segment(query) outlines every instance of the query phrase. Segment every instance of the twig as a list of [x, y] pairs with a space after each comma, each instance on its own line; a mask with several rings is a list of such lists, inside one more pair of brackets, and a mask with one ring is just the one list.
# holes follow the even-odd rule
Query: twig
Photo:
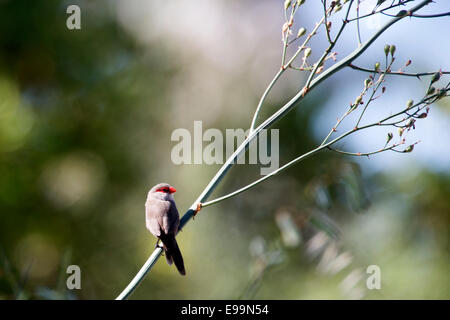
[[378, 11], [372, 12], [368, 14], [364, 15], [348, 20], [348, 22], [352, 22], [354, 21], [363, 19], [379, 13], [382, 13], [386, 11], [399, 6], [404, 5], [409, 2], [413, 1], [415, 0], [407, 0], [394, 5], [393, 5]]
[[[373, 90], [371, 95], [365, 104], [365, 105], [355, 126], [356, 127], [358, 127], [370, 103], [373, 101], [375, 93], [376, 93], [383, 82], [384, 80], [385, 73], [382, 73], [379, 78], [377, 82], [376, 86]], [[387, 69], [388, 71], [392, 65], [394, 58], [392, 58], [390, 64]]]
[[327, 1], [325, 0], [323, 0], [323, 4], [324, 20], [324, 24], [326, 32], [326, 35], [329, 43], [331, 44], [332, 42], [330, 35], [330, 31], [328, 26], [328, 22], [327, 15], [328, 15], [326, 7], [327, 7]]
[[[420, 15], [408, 14], [409, 17], [420, 18], [436, 18], [441, 17], [450, 16], [450, 12], [444, 12], [446, 13], [442, 13], [427, 15]], [[390, 17], [394, 17], [395, 15], [390, 14], [382, 12], [382, 14]]]
[[356, 18], [357, 26], [358, 43], [360, 46], [362, 41], [361, 42], [360, 26], [359, 21], [360, 23], [359, 8], [360, 4], [360, 0], [358, 0], [357, 3], [356, 11], [357, 13], [357, 20]]
[[381, 149], [372, 152], [362, 153], [358, 152], [358, 153], [349, 152], [336, 149], [329, 147], [327, 148], [330, 150], [334, 152], [346, 155], [353, 156], [359, 156], [364, 157], [362, 156], [370, 157], [368, 156], [392, 150], [396, 147], [400, 145], [400, 142], [389, 147], [385, 147]]
[[413, 14], [409, 15], [412, 17], [419, 18], [435, 18], [439, 17], [450, 16], [450, 12], [446, 12], [444, 13], [428, 15], [419, 15]]
[[[435, 74], [437, 72], [433, 72], [413, 73], [398, 72], [383, 70], [385, 71], [381, 71], [381, 72], [390, 75], [395, 75], [404, 76], [415, 77], [419, 78], [422, 76], [426, 76]], [[375, 73], [380, 72], [380, 71], [359, 67], [349, 63], [348, 67], [352, 68], [352, 69], [370, 73]], [[450, 74], [450, 71], [441, 71], [442, 74]]]
[[[310, 89], [310, 85], [317, 71], [317, 70], [322, 64], [335, 45], [337, 41], [341, 35], [347, 24], [347, 19], [349, 15], [353, 2], [353, 0], [349, 3], [345, 19], [342, 24], [340, 29], [337, 34], [335, 39], [329, 45], [326, 49], [321, 57], [318, 62], [316, 62], [313, 69], [308, 78], [304, 87], [305, 92], [304, 95]], [[327, 70], [331, 70], [333, 68], [331, 68]], [[333, 65], [336, 66], [337, 64]]]

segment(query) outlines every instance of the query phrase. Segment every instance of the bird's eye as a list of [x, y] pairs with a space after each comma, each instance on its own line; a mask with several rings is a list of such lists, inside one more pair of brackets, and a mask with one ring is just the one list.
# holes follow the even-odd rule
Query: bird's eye
[[169, 189], [168, 188], [164, 188], [164, 192], [169, 192]]

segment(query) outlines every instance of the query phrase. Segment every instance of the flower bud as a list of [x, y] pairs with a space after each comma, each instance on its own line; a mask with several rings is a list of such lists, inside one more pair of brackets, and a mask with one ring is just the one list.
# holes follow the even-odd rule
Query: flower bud
[[366, 79], [364, 83], [365, 87], [366, 88], [367, 88], [371, 85], [372, 81], [371, 79]]
[[446, 96], [446, 90], [443, 88], [439, 89], [438, 90], [437, 98], [440, 99]]
[[291, 4], [291, 0], [286, 0], [284, 4], [285, 10], [287, 10]]
[[431, 79], [431, 84], [433, 84], [433, 83], [438, 81], [439, 80], [441, 76], [440, 72], [435, 72], [437, 73], [434, 73]]
[[297, 38], [299, 38], [304, 35], [305, 35], [306, 31], [306, 29], [302, 27], [298, 30]]
[[404, 128], [398, 128], [398, 133], [401, 138], [402, 134], [403, 136]]
[[307, 48], [304, 53], [304, 57], [306, 58], [310, 56], [312, 51], [310, 48]]
[[393, 57], [396, 50], [396, 46], [395, 45], [391, 45], [390, 48], [390, 52], [392, 57]]
[[410, 65], [412, 61], [410, 60], [408, 60], [405, 65], [405, 66], [409, 66]]
[[427, 94], [427, 95], [431, 95], [436, 91], [435, 87], [431, 86], [428, 91]]
[[421, 118], [426, 118], [427, 117], [427, 113], [425, 112], [423, 113], [422, 113], [417, 117], [419, 118], [423, 119]]
[[415, 120], [411, 118], [410, 118], [406, 124], [407, 129], [408, 128], [413, 127], [415, 130], [414, 122], [415, 124]]
[[412, 99], [409, 99], [407, 102], [407, 108], [409, 109], [413, 106], [414, 102]]
[[338, 4], [335, 6], [334, 13], [336, 13], [342, 9], [342, 5], [340, 4]]
[[387, 136], [387, 139], [386, 144], [390, 142], [391, 141], [393, 137], [393, 133], [391, 132], [389, 132]]
[[305, 0], [297, 0], [297, 6], [300, 6], [305, 3]]
[[355, 99], [353, 106], [354, 104], [354, 107], [356, 107], [360, 104], [362, 100], [362, 96], [361, 95], [359, 96]]
[[410, 145], [402, 152], [407, 153], [409, 153], [413, 151], [414, 147], [414, 145]]
[[386, 57], [387, 57], [390, 50], [390, 45], [388, 45], [386, 44], [384, 48], [384, 52]]
[[378, 62], [376, 62], [374, 66], [376, 71], [379, 71], [380, 67], [380, 63]]

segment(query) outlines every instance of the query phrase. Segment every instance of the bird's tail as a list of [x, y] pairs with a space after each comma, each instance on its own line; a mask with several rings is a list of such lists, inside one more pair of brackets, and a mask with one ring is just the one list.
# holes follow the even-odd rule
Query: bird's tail
[[170, 265], [173, 261], [177, 269], [181, 275], [185, 275], [186, 274], [184, 266], [183, 258], [174, 235], [161, 235], [161, 240], [163, 243], [163, 247], [165, 252], [167, 263]]

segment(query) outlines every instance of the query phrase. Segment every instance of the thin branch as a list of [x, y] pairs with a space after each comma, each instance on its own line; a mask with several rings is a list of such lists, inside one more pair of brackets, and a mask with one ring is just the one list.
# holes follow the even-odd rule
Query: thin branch
[[346, 111], [342, 117], [338, 118], [338, 119], [335, 125], [330, 131], [328, 134], [321, 143], [320, 146], [323, 146], [327, 141], [329, 139], [333, 132], [336, 132], [338, 127], [341, 123], [341, 122], [355, 109], [351, 108], [350, 109]]
[[413, 1], [415, 0], [407, 0], [405, 1], [397, 3], [399, 4], [392, 5], [388, 7], [381, 10], [372, 12], [368, 14], [364, 15], [348, 20], [348, 22], [352, 22], [354, 21], [363, 19], [379, 13], [382, 13], [389, 10], [399, 6], [404, 5], [409, 2]]
[[450, 12], [446, 12], [444, 13], [428, 15], [421, 15], [413, 14], [409, 15], [412, 17], [419, 18], [435, 18], [439, 17], [450, 16]]
[[[413, 73], [398, 72], [383, 70], [385, 71], [379, 71], [371, 69], [359, 67], [352, 64], [350, 64], [347, 66], [353, 69], [369, 73], [376, 73], [381, 72], [390, 75], [395, 75], [404, 76], [415, 77], [419, 78], [422, 76], [427, 76], [435, 74], [437, 72], [433, 72]], [[441, 71], [442, 74], [450, 74], [450, 71]]]
[[[447, 16], [450, 16], [450, 12], [444, 12], [446, 13], [441, 13], [429, 15], [420, 15], [408, 14], [409, 17], [420, 18], [435, 18]], [[390, 14], [382, 12], [382, 14], [390, 17], [394, 17], [395, 15]]]
[[327, 7], [327, 1], [325, 0], [321, 1], [323, 2], [324, 22], [325, 29], [326, 31], [326, 35], [329, 43], [331, 44], [332, 42], [330, 35], [330, 31], [328, 27], [328, 23], [327, 16], [328, 15], [326, 7]]
[[[304, 95], [310, 89], [310, 85], [317, 71], [317, 70], [322, 64], [335, 45], [337, 41], [341, 35], [347, 24], [347, 19], [349, 15], [353, 2], [353, 0], [349, 3], [345, 19], [342, 24], [340, 29], [337, 34], [335, 39], [329, 45], [322, 55], [318, 62], [315, 63], [314, 67], [309, 76], [304, 87], [305, 93], [304, 91]], [[331, 70], [332, 68], [328, 69]]]
[[[370, 96], [368, 101], [366, 102], [362, 112], [361, 113], [355, 126], [356, 127], [358, 127], [370, 103], [374, 100], [374, 96], [375, 94], [378, 90], [381, 85], [384, 81], [385, 73], [382, 73], [379, 77], [379, 78], [376, 85], [373, 89], [371, 96]], [[394, 58], [392, 58], [390, 63], [386, 70], [389, 70], [391, 67], [394, 61]]]
[[387, 147], [371, 152], [363, 153], [359, 153], [361, 152], [356, 153], [344, 151], [337, 149], [333, 149], [335, 148], [328, 147], [328, 149], [334, 152], [346, 155], [352, 156], [356, 156], [365, 157], [363, 156], [370, 157], [368, 156], [392, 150], [396, 147], [402, 144], [400, 142], [389, 147]]
[[357, 3], [356, 11], [357, 13], [357, 20], [356, 18], [357, 26], [358, 43], [360, 46], [362, 42], [361, 40], [360, 27], [359, 21], [360, 23], [359, 8], [360, 4], [360, 0], [358, 0]]
[[285, 35], [283, 41], [282, 61], [281, 64], [282, 68], [285, 64], [285, 61], [287, 52], [287, 48], [289, 45], [289, 36], [293, 22], [293, 18], [297, 9], [298, 9], [297, 3], [296, 2], [292, 8], [289, 20], [285, 24], [287, 28], [285, 31]]

